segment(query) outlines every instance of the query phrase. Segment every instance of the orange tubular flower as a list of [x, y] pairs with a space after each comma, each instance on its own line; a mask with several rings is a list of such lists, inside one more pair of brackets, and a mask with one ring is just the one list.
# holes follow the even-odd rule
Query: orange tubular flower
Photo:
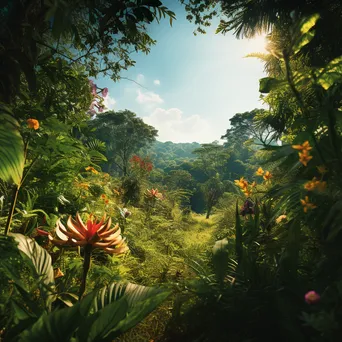
[[327, 183], [324, 181], [319, 181], [315, 176], [312, 180], [312, 181], [307, 182], [304, 186], [304, 187], [307, 191], [311, 191], [317, 189], [317, 190], [322, 192], [326, 189]]
[[264, 170], [260, 167], [259, 167], [255, 174], [258, 176], [263, 176], [264, 172]]
[[308, 196], [305, 196], [305, 199], [301, 199], [300, 201], [303, 207], [304, 214], [305, 213], [307, 213], [309, 209], [314, 209], [318, 207], [312, 203], [310, 203]]
[[269, 171], [266, 171], [263, 177], [263, 179], [267, 181], [271, 179], [273, 176]]
[[307, 151], [304, 150], [303, 153], [299, 153], [299, 161], [306, 167], [308, 163], [313, 157], [309, 155]]
[[292, 145], [292, 148], [298, 150], [305, 152], [305, 151], [307, 152], [312, 149], [312, 148], [309, 143], [309, 141], [305, 141], [302, 145]]
[[77, 212], [75, 220], [70, 216], [67, 222], [67, 227], [64, 226], [59, 219], [56, 224], [56, 237], [53, 237], [50, 233], [48, 236], [49, 240], [54, 244], [60, 246], [90, 246], [93, 248], [100, 248], [111, 254], [120, 254], [129, 250], [124, 240], [121, 235], [121, 230], [117, 224], [112, 228], [110, 228], [112, 223], [111, 217], [106, 221], [105, 216], [97, 223], [95, 219], [90, 218], [85, 225]]
[[241, 177], [240, 180], [235, 180], [234, 182], [237, 186], [243, 190], [246, 190], [248, 186], [248, 181], [244, 180], [244, 177]]
[[[304, 184], [304, 189], [309, 190], [307, 191], [311, 191], [315, 189], [316, 187], [317, 180], [315, 176], [312, 180], [313, 181], [310, 181]], [[318, 182], [319, 184], [319, 181]]]
[[35, 130], [39, 129], [39, 121], [35, 119], [30, 118], [30, 119], [27, 120], [27, 124], [30, 129], [34, 129]]

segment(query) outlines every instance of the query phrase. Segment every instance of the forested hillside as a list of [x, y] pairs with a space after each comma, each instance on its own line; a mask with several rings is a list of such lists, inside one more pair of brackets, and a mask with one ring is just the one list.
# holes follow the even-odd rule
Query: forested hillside
[[[340, 1], [300, 0], [296, 1], [220, 0], [179, 1], [187, 21], [193, 22], [196, 34], [203, 34], [217, 17], [221, 18], [215, 34], [232, 34], [237, 38], [252, 38], [261, 32], [267, 35], [267, 53], [254, 53], [248, 56], [264, 64], [266, 76], [259, 80], [260, 107], [229, 114], [229, 124], [216, 132], [216, 140], [203, 143], [158, 142], [158, 128], [146, 123], [165, 111], [158, 107], [148, 117], [129, 109], [119, 110], [109, 108], [109, 89], [101, 84], [109, 79], [116, 84], [128, 79], [122, 73], [135, 66], [134, 55], [147, 54], [156, 43], [151, 25], [172, 25], [177, 16], [168, 7], [170, 2], [157, 0], [109, 1], [81, 0], [77, 1], [14, 0], [2, 3], [0, 10], [0, 298], [0, 341], [29, 341], [216, 342], [220, 341], [243, 342], [280, 341], [333, 342], [342, 341], [342, 85], [342, 5]], [[157, 107], [164, 101], [158, 94], [132, 89], [138, 104], [148, 112], [152, 101]], [[185, 122], [210, 125], [194, 114], [182, 121], [181, 112], [169, 112], [174, 124], [167, 126], [171, 132]], [[155, 78], [153, 83], [157, 88], [162, 83]], [[133, 79], [134, 86], [145, 87]], [[203, 105], [210, 97], [198, 100]], [[205, 59], [202, 68], [210, 68]]]

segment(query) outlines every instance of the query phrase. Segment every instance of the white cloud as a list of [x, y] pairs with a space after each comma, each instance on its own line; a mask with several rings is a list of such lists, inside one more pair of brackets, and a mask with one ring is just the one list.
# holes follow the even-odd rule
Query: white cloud
[[217, 139], [217, 134], [210, 125], [208, 121], [202, 118], [198, 115], [192, 115], [188, 117], [184, 117], [182, 111], [177, 108], [171, 108], [167, 110], [162, 108], [157, 108], [148, 116], [143, 117], [144, 122], [155, 127], [158, 131], [158, 140], [163, 142], [167, 141], [180, 142], [211, 142]]
[[137, 91], [138, 97], [137, 95], [136, 100], [139, 104], [148, 105], [156, 105], [164, 102], [162, 98], [157, 94], [153, 92], [149, 91], [145, 92], [141, 92], [141, 90], [139, 90]]
[[152, 82], [156, 85], [160, 85], [160, 80], [157, 79]]
[[142, 74], [138, 74], [136, 78], [136, 82], [141, 83], [139, 84], [143, 84], [145, 80], [145, 76]]
[[109, 93], [108, 94], [104, 99], [104, 104], [106, 108], [104, 111], [114, 110], [115, 109], [115, 105], [116, 103], [115, 99], [111, 97]]

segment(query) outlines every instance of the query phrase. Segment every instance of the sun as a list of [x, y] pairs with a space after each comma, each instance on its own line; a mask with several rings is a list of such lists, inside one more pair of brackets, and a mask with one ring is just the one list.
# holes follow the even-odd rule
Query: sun
[[261, 35], [257, 35], [250, 39], [247, 39], [247, 43], [248, 49], [251, 53], [265, 53], [269, 52], [266, 50], [267, 42], [267, 38], [266, 40], [267, 34], [259, 34]]

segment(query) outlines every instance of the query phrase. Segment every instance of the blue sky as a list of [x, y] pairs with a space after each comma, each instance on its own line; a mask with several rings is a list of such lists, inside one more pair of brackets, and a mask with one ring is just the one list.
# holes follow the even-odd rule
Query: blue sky
[[258, 84], [260, 78], [265, 76], [262, 63], [254, 58], [243, 58], [250, 52], [264, 52], [265, 41], [263, 37], [259, 37], [249, 40], [238, 40], [231, 34], [214, 34], [219, 20], [214, 20], [212, 26], [207, 30], [207, 34], [194, 36], [195, 25], [187, 21], [185, 11], [179, 3], [173, 0], [165, 5], [176, 13], [177, 19], [171, 28], [167, 19], [159, 24], [153, 23], [147, 28], [152, 38], [157, 40], [157, 44], [151, 48], [150, 55], [135, 54], [136, 66], [123, 73], [122, 76], [135, 80], [145, 87], [140, 87], [132, 81], [125, 80], [115, 83], [108, 78], [101, 78], [96, 81], [100, 87], [109, 87], [109, 96], [106, 101], [107, 107], [114, 110], [129, 109], [144, 119], [144, 121], [158, 129], [160, 141], [186, 142], [192, 142], [196, 141], [201, 143], [219, 140], [229, 126], [229, 119], [235, 114], [261, 107], [262, 103], [259, 99]]

